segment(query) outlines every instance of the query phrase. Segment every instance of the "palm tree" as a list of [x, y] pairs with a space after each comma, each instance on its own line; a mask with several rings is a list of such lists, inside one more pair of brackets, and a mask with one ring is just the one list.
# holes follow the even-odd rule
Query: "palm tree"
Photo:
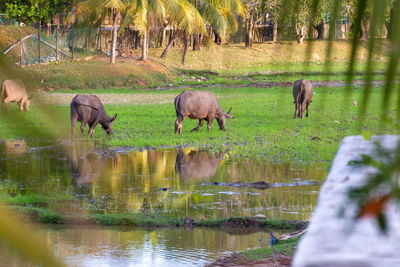
[[184, 45], [184, 49], [182, 59], [182, 63], [183, 65], [185, 60], [188, 44], [189, 36], [194, 33], [206, 34], [206, 28], [205, 23], [201, 15], [195, 7], [191, 3], [186, 0], [170, 0], [166, 6], [167, 14], [171, 26], [175, 29], [172, 37], [169, 41], [166, 47], [160, 57], [162, 58], [166, 56], [168, 50], [173, 42], [177, 37], [181, 37], [183, 41]]
[[112, 30], [111, 54], [110, 61], [111, 65], [115, 63], [116, 54], [117, 32], [117, 21], [125, 7], [124, 3], [120, 0], [88, 0], [81, 2], [79, 2], [73, 12], [73, 16], [75, 16], [75, 22], [80, 23], [91, 23], [98, 24], [100, 21], [100, 25], [104, 21], [105, 17], [111, 13], [113, 19]]
[[126, 8], [124, 12], [125, 17], [122, 26], [127, 26], [133, 24], [143, 37], [142, 46], [142, 53], [141, 60], [147, 60], [148, 56], [149, 38], [149, 32], [152, 26], [161, 24], [165, 18], [166, 12], [166, 8], [165, 6], [167, 2], [166, 0], [128, 0], [126, 3]]
[[238, 17], [244, 18], [248, 14], [246, 8], [240, 0], [207, 0], [198, 3], [197, 7], [205, 23], [211, 27], [217, 33], [219, 37], [224, 38], [230, 33], [236, 31], [238, 28]]

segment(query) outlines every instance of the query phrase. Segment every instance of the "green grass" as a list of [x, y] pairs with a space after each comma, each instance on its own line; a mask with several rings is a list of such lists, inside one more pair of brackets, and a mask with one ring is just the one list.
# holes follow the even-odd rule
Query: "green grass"
[[[176, 116], [173, 103], [144, 105], [120, 104], [108, 104], [104, 106], [109, 115], [119, 113], [114, 125], [114, 135], [110, 137], [98, 125], [95, 135], [95, 142], [106, 147], [122, 147], [143, 148], [167, 146], [182, 146], [205, 147], [211, 150], [230, 150], [230, 156], [262, 156], [272, 160], [314, 162], [331, 162], [343, 137], [360, 134], [371, 135], [396, 133], [396, 126], [391, 122], [381, 122], [380, 106], [382, 95], [382, 88], [373, 88], [366, 116], [362, 122], [359, 115], [360, 107], [352, 105], [354, 100], [361, 104], [362, 92], [359, 87], [352, 88], [351, 95], [346, 98], [345, 88], [315, 88], [315, 93], [310, 109], [310, 118], [292, 120], [294, 109], [292, 87], [275, 87], [273, 88], [215, 88], [211, 91], [217, 96], [223, 109], [227, 110], [232, 106], [232, 114], [236, 119], [226, 121], [226, 131], [220, 131], [217, 122], [213, 123], [212, 130], [208, 132], [205, 125], [197, 132], [190, 132], [199, 122], [184, 119], [182, 136], [174, 136], [174, 123]], [[24, 119], [19, 126], [13, 119], [9, 121], [1, 120], [0, 127], [5, 130], [0, 133], [0, 138], [38, 138], [45, 133], [52, 133], [63, 138], [69, 138], [69, 106], [56, 106], [51, 108], [52, 118], [45, 118], [47, 113], [33, 106], [31, 111], [12, 115]], [[183, 90], [170, 90], [163, 93], [171, 94], [171, 99]], [[392, 102], [389, 118], [394, 118], [395, 109]], [[57, 125], [51, 121], [57, 116]]]
[[293, 256], [301, 237], [297, 237], [297, 238], [290, 239], [282, 241], [281, 241], [272, 247], [266, 248], [249, 250], [244, 252], [239, 253], [243, 255], [244, 255], [250, 258], [257, 259], [264, 259], [274, 254], [274, 250], [277, 250], [283, 253], [288, 256]]

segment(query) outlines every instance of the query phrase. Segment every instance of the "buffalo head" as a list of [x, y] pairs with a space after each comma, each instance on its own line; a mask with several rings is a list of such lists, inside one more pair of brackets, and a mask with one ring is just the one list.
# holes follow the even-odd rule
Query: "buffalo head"
[[112, 118], [108, 118], [109, 120], [105, 122], [104, 122], [101, 124], [103, 129], [105, 130], [108, 135], [114, 134], [113, 133], [113, 132], [112, 128], [114, 120], [117, 118], [117, 112]]
[[230, 115], [229, 115], [232, 109], [232, 108], [231, 106], [228, 112], [224, 112], [218, 116], [217, 117], [217, 121], [221, 130], [225, 130], [225, 123], [226, 119], [234, 119], [234, 117]]

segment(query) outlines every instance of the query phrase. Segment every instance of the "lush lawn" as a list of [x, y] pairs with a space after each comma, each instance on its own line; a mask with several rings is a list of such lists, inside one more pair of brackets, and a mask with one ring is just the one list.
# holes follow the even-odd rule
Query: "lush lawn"
[[[187, 117], [183, 124], [183, 131], [181, 136], [174, 136], [174, 122], [176, 118], [175, 110], [172, 102], [168, 103], [148, 105], [109, 104], [104, 106], [109, 114], [119, 113], [114, 125], [114, 136], [107, 137], [98, 125], [95, 135], [95, 141], [102, 145], [114, 147], [126, 147], [143, 148], [167, 146], [187, 146], [206, 147], [211, 150], [230, 149], [232, 155], [245, 156], [264, 156], [272, 160], [295, 161], [332, 161], [343, 136], [361, 134], [369, 135], [395, 133], [395, 128], [392, 123], [382, 123], [380, 119], [380, 100], [382, 96], [382, 88], [373, 88], [367, 114], [362, 122], [359, 117], [360, 107], [353, 105], [353, 101], [361, 102], [361, 91], [358, 87], [352, 89], [352, 95], [345, 98], [345, 88], [315, 88], [315, 94], [311, 105], [309, 118], [293, 120], [292, 116], [294, 111], [292, 88], [288, 87], [276, 87], [272, 88], [251, 88], [213, 89], [223, 109], [227, 110], [232, 106], [232, 115], [237, 118], [231, 120], [227, 120], [226, 131], [220, 131], [216, 120], [210, 133], [204, 125], [198, 132], [189, 132], [197, 125], [198, 121], [190, 121]], [[0, 134], [2, 138], [21, 138], [35, 136], [39, 137], [44, 133], [51, 135], [59, 135], [63, 138], [69, 138], [70, 131], [69, 124], [69, 106], [56, 106], [43, 109], [33, 106], [31, 111], [27, 113], [21, 113], [11, 112], [0, 121], [0, 126], [3, 130]], [[171, 95], [171, 99], [183, 90], [171, 90], [162, 92]]]

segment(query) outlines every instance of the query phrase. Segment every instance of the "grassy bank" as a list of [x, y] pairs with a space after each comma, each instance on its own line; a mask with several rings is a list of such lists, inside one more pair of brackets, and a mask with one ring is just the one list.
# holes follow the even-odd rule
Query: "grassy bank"
[[[180, 85], [233, 84], [248, 84], [258, 82], [292, 82], [304, 76], [313, 81], [336, 80], [346, 81], [346, 73], [351, 51], [350, 41], [334, 41], [332, 47], [332, 55], [329, 59], [326, 55], [328, 41], [307, 41], [302, 46], [290, 41], [255, 44], [253, 49], [246, 49], [243, 44], [230, 44], [222, 46], [213, 45], [200, 51], [188, 51], [185, 67], [180, 65], [181, 48], [172, 48], [166, 59], [160, 59], [161, 49], [151, 49], [150, 54], [152, 59], [145, 62], [135, 59], [117, 59], [117, 64], [109, 65], [109, 58], [103, 57], [98, 57], [89, 60], [73, 61], [67, 61], [56, 64], [55, 62], [26, 68], [21, 71], [17, 69], [16, 75], [25, 77], [26, 83], [33, 89], [75, 89], [99, 89], [128, 87], [130, 91], [133, 88], [162, 87], [169, 84]], [[382, 45], [373, 58], [374, 62], [372, 66], [375, 80], [383, 79], [383, 72], [387, 66], [387, 58], [384, 54], [388, 51], [386, 41], [382, 40]], [[364, 79], [365, 65], [368, 53], [364, 42], [359, 49], [355, 66], [356, 72], [354, 79]], [[16, 33], [14, 27], [0, 27], [0, 36], [6, 36], [9, 44], [11, 37], [17, 40], [20, 36], [14, 37]], [[0, 80], [14, 78], [7, 74], [0, 72]], [[22, 28], [29, 33], [30, 28]], [[326, 62], [331, 63], [328, 69]], [[179, 71], [180, 75], [171, 70]]]
[[48, 224], [79, 225], [92, 225], [115, 226], [161, 227], [169, 227], [176, 226], [181, 227], [185, 226], [192, 227], [205, 227], [228, 228], [247, 228], [286, 229], [303, 229], [307, 226], [307, 222], [299, 221], [264, 219], [249, 217], [241, 217], [221, 218], [217, 220], [209, 219], [194, 220], [189, 224], [185, 223], [185, 218], [176, 218], [164, 214], [152, 213], [118, 214], [98, 214], [62, 213], [49, 209], [51, 208], [38, 206], [31, 204], [12, 205], [12, 204], [7, 205], [10, 211], [26, 221]]
[[[22, 69], [12, 67], [4, 74], [0, 68], [0, 80], [14, 78], [23, 79], [27, 87], [32, 90], [79, 89], [89, 88], [96, 89], [122, 87], [136, 88], [145, 87], [152, 87], [158, 85], [164, 85], [175, 80], [175, 74], [163, 66], [155, 62], [151, 61], [144, 62], [140, 61], [119, 61], [118, 64], [111, 65], [108, 58], [104, 57], [97, 57], [89, 60], [73, 61], [62, 62], [60, 63], [53, 62], [46, 64], [33, 66]], [[9, 73], [10, 69], [15, 71], [11, 76]]]
[[263, 259], [268, 257], [274, 254], [274, 250], [277, 250], [287, 255], [288, 256], [293, 256], [296, 249], [297, 245], [300, 240], [301, 237], [300, 237], [295, 238], [281, 241], [272, 247], [259, 249], [255, 249], [242, 252], [241, 253], [241, 254], [254, 259]]

